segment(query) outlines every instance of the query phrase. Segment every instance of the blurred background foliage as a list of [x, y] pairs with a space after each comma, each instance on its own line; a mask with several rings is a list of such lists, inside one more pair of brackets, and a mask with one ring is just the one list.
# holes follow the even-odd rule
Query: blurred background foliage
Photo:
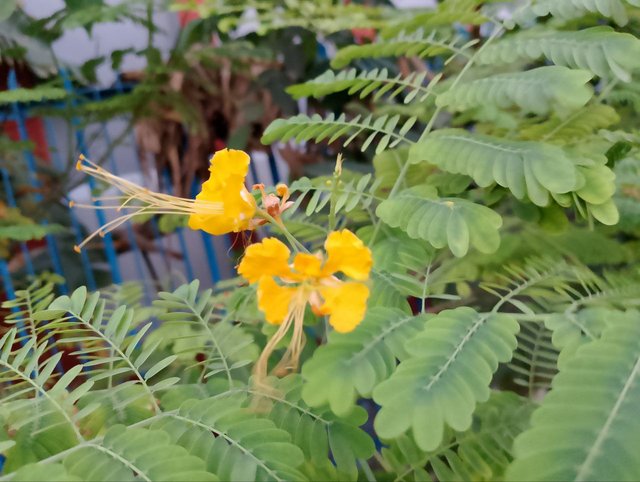
[[[67, 0], [59, 11], [44, 19], [29, 18], [13, 0], [2, 5], [0, 83], [14, 67], [22, 89], [0, 91], [0, 104], [37, 103], [37, 111], [81, 126], [124, 114], [146, 161], [162, 181], [165, 171], [176, 194], [189, 196], [193, 181], [207, 171], [209, 153], [221, 147], [278, 151], [291, 167], [296, 206], [284, 217], [291, 232], [313, 249], [320, 247], [329, 230], [348, 226], [372, 247], [375, 261], [370, 307], [362, 330], [328, 339], [311, 313], [308, 321], [315, 334], [304, 353], [302, 374], [275, 381], [283, 397], [272, 400], [275, 409], [259, 419], [275, 440], [286, 439], [287, 465], [277, 448], [269, 447], [258, 464], [255, 478], [371, 479], [370, 469], [382, 480], [490, 480], [510, 476], [527, 480], [527, 466], [509, 465], [516, 455], [512, 440], [530, 429], [531, 412], [543, 410], [537, 420], [553, 442], [566, 435], [552, 417], [568, 417], [540, 403], [561, 371], [556, 408], [590, 404], [591, 413], [609, 414], [597, 392], [616, 393], [623, 369], [605, 376], [593, 362], [602, 353], [636, 361], [637, 349], [621, 342], [637, 339], [637, 308], [640, 294], [640, 139], [638, 128], [640, 85], [633, 75], [640, 67], [638, 0], [577, 1], [564, 9], [554, 1], [512, 2], [449, 0], [426, 12], [396, 10], [390, 3], [292, 0], [129, 2], [113, 5], [97, 0]], [[133, 435], [141, 423], [192, 400], [179, 414], [196, 437], [234, 430], [206, 412], [250, 406], [249, 367], [270, 332], [256, 306], [254, 289], [231, 279], [201, 294], [197, 281], [161, 295], [152, 308], [141, 307], [139, 287], [110, 288], [99, 298], [82, 288], [52, 305], [54, 282], [46, 279], [21, 292], [13, 324], [29, 319], [31, 293], [41, 293], [31, 333], [34, 347], [50, 326], [64, 339], [68, 312], [83, 334], [81, 350], [65, 349], [61, 358], [91, 356], [97, 394], [75, 381], [78, 404], [70, 423], [61, 422], [69, 407], [47, 408], [42, 440], [51, 426], [64, 425], [63, 447], [88, 446], [95, 436], [123, 445], [122, 422]], [[0, 206], [0, 255], [19, 265], [19, 246], [71, 225], [61, 200], [77, 180], [70, 174], [73, 158], [60, 173], [39, 162], [39, 188], [15, 165], [25, 151], [36, 153], [38, 146], [2, 136], [0, 157], [14, 184], [18, 207]], [[468, 390], [459, 406], [441, 401], [442, 413], [436, 444], [393, 396], [403, 386], [395, 385], [398, 361], [413, 361], [415, 386], [430, 375], [422, 346], [429, 344], [467, 381], [464, 365], [474, 361], [497, 372], [479, 382], [487, 400]], [[90, 33], [103, 22], [136, 22], [148, 31], [147, 45], [88, 60], [80, 67], [63, 66], [48, 46], [68, 29], [83, 28]], [[167, 8], [197, 14], [181, 31], [167, 56], [154, 46], [154, 11]], [[372, 412], [381, 404], [389, 422], [379, 431], [386, 444], [379, 451], [359, 428], [365, 418], [355, 399]], [[233, 451], [226, 466], [213, 449], [202, 456], [213, 473], [241, 480], [247, 452]], [[110, 93], [100, 100], [85, 97], [81, 87], [95, 83], [97, 67], [106, 63], [122, 74]], [[171, 435], [154, 441], [162, 450], [196, 446], [182, 425], [156, 421], [153, 428]], [[56, 452], [21, 447], [10, 452], [10, 471]], [[589, 370], [595, 389], [580, 400], [570, 387], [581, 369]], [[131, 53], [146, 58], [144, 69], [122, 72], [122, 59]], [[100, 399], [107, 378], [122, 381], [114, 403]], [[15, 411], [7, 415], [23, 438], [33, 421]], [[436, 347], [429, 320], [436, 320], [436, 329], [450, 329], [447, 347]], [[634, 449], [638, 433], [619, 429], [612, 438]], [[594, 434], [599, 421], [571, 413], [577, 425]], [[143, 340], [133, 332], [158, 320], [164, 323]], [[347, 159], [341, 173], [332, 174], [338, 152]], [[519, 162], [530, 166], [507, 171], [495, 166]], [[623, 405], [624, 424], [634, 428], [628, 405]], [[530, 440], [529, 447], [547, 448], [548, 440]], [[556, 463], [577, 464], [557, 451]], [[48, 393], [47, 376], [34, 392]], [[60, 71], [65, 70], [75, 89], [69, 90]], [[528, 453], [526, 435], [519, 454]], [[71, 252], [72, 236], [61, 252]], [[485, 312], [488, 324], [474, 318]], [[456, 208], [455, 222], [445, 215]], [[611, 448], [607, 456], [625, 454]]]
[[[362, 8], [358, 5], [332, 6], [332, 2], [223, 2], [219, 4], [139, 0], [114, 4], [99, 0], [69, 0], [58, 10], [43, 18], [30, 17], [21, 7], [20, 2], [11, 0], [3, 3], [0, 13], [0, 107], [10, 112], [12, 103], [19, 102], [31, 107], [31, 115], [56, 117], [77, 128], [125, 115], [127, 126], [117, 138], [111, 139], [106, 152], [96, 162], [102, 165], [127, 139], [132, 128], [145, 169], [155, 169], [162, 184], [166, 179], [176, 195], [190, 196], [194, 181], [207, 173], [209, 154], [223, 146], [252, 150], [265, 150], [259, 140], [266, 126], [279, 117], [295, 114], [299, 106], [285, 89], [326, 69], [330, 63], [322, 42], [326, 37], [331, 45], [342, 46], [354, 41], [350, 28], [374, 26], [382, 22], [389, 9]], [[8, 258], [10, 243], [17, 254], [15, 242], [41, 238], [46, 230], [70, 223], [64, 216], [64, 195], [80, 182], [73, 174], [75, 141], [71, 136], [57, 141], [67, 144], [63, 172], [52, 169], [43, 160], [46, 154], [31, 142], [19, 141], [4, 128], [0, 138], [0, 164], [11, 178], [18, 207], [2, 211], [3, 224], [12, 229], [0, 232]], [[142, 48], [117, 49], [106, 55], [91, 58], [80, 65], [67, 65], [56, 57], [52, 44], [70, 30], [83, 28], [90, 36], [97, 26], [114, 22], [132, 22], [147, 29], [147, 44]], [[197, 12], [179, 32], [167, 56], [153, 44], [159, 27], [152, 21], [154, 13], [169, 8]], [[323, 160], [324, 150], [314, 146], [304, 151], [286, 146], [280, 151], [295, 175], [304, 174], [307, 165]], [[97, 100], [81, 92], [83, 87], [96, 83], [96, 68], [108, 64], [120, 77], [103, 97]], [[35, 189], [18, 162], [26, 151], [35, 153], [40, 188]], [[238, 25], [246, 22], [239, 13], [252, 7], [260, 28], [243, 32]], [[144, 68], [134, 71], [120, 69], [126, 55], [144, 57]], [[325, 103], [330, 110], [338, 110], [349, 101], [347, 96], [328, 96]], [[7, 81], [10, 68], [15, 70], [20, 88], [9, 91]], [[44, 219], [51, 223], [49, 228], [33, 227]], [[67, 78], [76, 86], [72, 89], [64, 83]], [[341, 25], [331, 20], [336, 18], [348, 23]], [[61, 209], [42, 209], [57, 204]], [[172, 221], [161, 225], [171, 230]]]

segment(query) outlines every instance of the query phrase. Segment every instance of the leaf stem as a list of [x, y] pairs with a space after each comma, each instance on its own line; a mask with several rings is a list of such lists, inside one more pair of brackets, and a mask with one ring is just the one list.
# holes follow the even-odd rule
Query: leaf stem
[[376, 478], [367, 461], [362, 459], [358, 459], [358, 464], [361, 468], [368, 482], [376, 482]]
[[264, 210], [259, 209], [256, 213], [259, 217], [261, 217], [281, 230], [283, 234], [291, 244], [295, 252], [308, 252], [307, 248], [299, 241], [293, 235], [286, 227], [284, 223], [280, 220], [276, 219]]
[[[482, 52], [495, 38], [503, 32], [504, 28], [501, 24], [497, 24], [493, 31], [486, 41], [469, 59], [451, 85], [448, 90], [449, 91], [456, 87], [477, 58], [478, 54]], [[402, 185], [409, 169], [410, 164], [407, 159], [401, 169], [387, 199], [390, 199], [395, 196]], [[422, 142], [432, 130], [435, 122], [442, 110], [442, 107], [437, 107], [431, 117], [418, 142]], [[382, 220], [378, 219], [375, 225], [374, 230], [369, 245], [373, 244], [379, 232]]]
[[334, 171], [330, 199], [329, 226], [329, 231], [334, 231], [336, 226], [336, 216], [337, 196], [339, 191], [338, 187], [341, 181], [342, 169], [342, 154], [338, 154], [338, 157], [336, 161], [336, 167]]

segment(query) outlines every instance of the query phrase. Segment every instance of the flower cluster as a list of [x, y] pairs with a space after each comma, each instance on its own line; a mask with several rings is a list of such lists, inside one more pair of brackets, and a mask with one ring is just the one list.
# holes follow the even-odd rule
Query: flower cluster
[[[215, 235], [254, 229], [265, 221], [261, 218], [256, 218], [258, 208], [255, 200], [245, 185], [250, 159], [246, 153], [240, 150], [224, 149], [213, 154], [210, 163], [210, 178], [203, 183], [201, 191], [194, 200], [155, 192], [117, 176], [81, 156], [76, 165], [76, 169], [118, 189], [123, 195], [92, 198], [95, 204], [79, 204], [71, 202], [70, 206], [93, 209], [114, 210], [125, 213], [108, 222], [86, 238], [75, 250], [78, 251], [97, 235], [103, 236], [136, 216], [163, 214], [185, 215], [189, 217], [188, 224], [190, 228], [202, 230]], [[289, 205], [284, 200], [278, 214]]]
[[[244, 151], [226, 149], [216, 152], [212, 158], [209, 169], [210, 175], [209, 179], [203, 183], [201, 191], [196, 197], [194, 205], [194, 212], [190, 214], [188, 226], [192, 229], [205, 231], [210, 234], [219, 235], [231, 232], [238, 232], [253, 228], [252, 223], [257, 208], [255, 199], [245, 187], [245, 179], [248, 173], [250, 158]], [[212, 214], [200, 209], [212, 203], [220, 203], [223, 207], [222, 213]]]
[[[256, 379], [264, 379], [267, 374], [267, 363], [271, 354], [292, 326], [293, 330], [290, 345], [274, 372], [281, 374], [296, 368], [304, 342], [304, 316], [308, 304], [316, 315], [328, 316], [328, 323], [338, 332], [351, 332], [364, 317], [369, 290], [366, 284], [372, 267], [372, 253], [355, 234], [346, 229], [329, 233], [324, 246], [325, 253], [298, 252], [291, 260], [292, 253], [287, 245], [275, 238], [267, 238], [248, 247], [238, 267], [238, 273], [250, 283], [257, 284], [257, 302], [267, 321], [280, 327], [267, 343], [255, 367]], [[76, 249], [80, 249], [97, 234], [102, 236], [135, 216], [159, 214], [181, 214], [189, 216], [188, 227], [215, 235], [254, 229], [265, 222], [274, 222], [283, 227], [280, 214], [292, 205], [287, 186], [281, 183], [277, 186], [274, 194], [267, 194], [261, 184], [253, 187], [261, 191], [261, 208], [245, 185], [250, 159], [244, 151], [225, 149], [215, 153], [211, 160], [210, 176], [194, 200], [154, 192], [112, 174], [81, 156], [76, 167], [80, 170], [119, 189], [124, 196], [95, 198], [96, 204], [76, 206], [94, 209], [115, 209], [126, 213], [107, 223], [89, 236]], [[115, 205], [109, 203], [115, 200], [121, 201]]]
[[[338, 332], [349, 332], [359, 323], [362, 318], [369, 293], [368, 287], [362, 282], [368, 279], [372, 264], [371, 252], [355, 234], [346, 229], [330, 233], [325, 243], [326, 259], [320, 254], [297, 253], [290, 265], [291, 252], [288, 247], [276, 238], [269, 238], [248, 247], [238, 269], [239, 274], [251, 283], [258, 283], [258, 306], [263, 311], [268, 322], [279, 325], [290, 315], [290, 307], [301, 301], [310, 304], [316, 314], [329, 315], [329, 324]], [[340, 280], [335, 276], [339, 271], [353, 280], [348, 282]]]
[[[326, 257], [321, 254], [297, 253], [290, 264], [291, 252], [287, 246], [277, 239], [269, 238], [248, 247], [238, 267], [238, 273], [251, 283], [257, 283], [258, 306], [268, 322], [280, 326], [265, 348], [256, 365], [256, 374], [259, 380], [265, 376], [268, 358], [279, 342], [293, 325], [292, 338], [287, 351], [275, 370], [277, 374], [284, 373], [297, 367], [299, 357], [304, 344], [303, 326], [305, 309], [308, 303], [317, 315], [328, 315], [329, 324], [338, 332], [351, 332], [361, 321], [365, 313], [370, 290], [364, 282], [368, 279], [372, 264], [371, 252], [356, 235], [346, 229], [329, 234], [325, 243]], [[337, 272], [351, 279], [347, 281], [338, 279]]]

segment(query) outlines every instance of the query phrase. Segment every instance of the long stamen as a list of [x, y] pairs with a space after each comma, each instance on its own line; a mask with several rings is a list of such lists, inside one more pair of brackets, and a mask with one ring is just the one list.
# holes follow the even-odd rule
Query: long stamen
[[122, 210], [123, 208], [128, 207], [127, 204], [132, 201], [138, 199], [139, 199], [138, 195], [131, 195], [122, 202], [118, 208], [118, 211]]
[[[162, 193], [155, 192], [120, 177], [116, 176], [80, 155], [76, 166], [77, 170], [81, 171], [103, 182], [116, 188], [124, 194], [120, 196], [101, 196], [92, 198], [92, 202], [97, 202], [121, 200], [117, 205], [86, 204], [70, 202], [68, 206], [96, 210], [115, 210], [119, 212], [126, 210], [131, 212], [122, 215], [100, 227], [86, 238], [78, 245], [73, 248], [78, 251], [97, 235], [103, 236], [115, 229], [125, 222], [137, 216], [147, 215], [166, 214], [190, 215], [194, 214], [203, 215], [217, 215], [223, 213], [223, 203], [182, 198]], [[132, 205], [132, 201], [137, 203]]]
[[268, 366], [268, 360], [278, 344], [286, 335], [291, 325], [293, 324], [293, 330], [292, 339], [284, 355], [272, 372], [277, 375], [296, 369], [305, 343], [304, 330], [304, 314], [307, 301], [304, 292], [301, 288], [292, 301], [288, 315], [278, 329], [265, 346], [259, 358], [254, 367], [254, 383], [263, 389], [269, 390], [271, 388], [264, 382], [267, 376]]
[[138, 212], [121, 216], [111, 221], [100, 227], [89, 235], [78, 245], [74, 246], [74, 250], [79, 253], [83, 247], [92, 239], [96, 236], [104, 237], [105, 235], [113, 230], [126, 221], [135, 216], [141, 214]]
[[294, 319], [294, 309], [287, 316], [278, 329], [265, 346], [254, 367], [254, 381], [258, 387], [259, 386], [265, 387], [264, 381], [267, 376], [268, 360], [277, 345], [285, 336]]
[[283, 376], [292, 371], [294, 371], [298, 368], [299, 359], [305, 344], [305, 339], [303, 327], [304, 325], [304, 312], [306, 304], [307, 303], [301, 302], [297, 304], [293, 317], [293, 332], [291, 341], [283, 357], [272, 372], [278, 376]]
[[[193, 214], [196, 207], [198, 214], [218, 214], [222, 212], [222, 203], [213, 202], [183, 198], [153, 191], [122, 178], [114, 175], [108, 171], [94, 164], [83, 156], [80, 156], [76, 168], [108, 184], [117, 188], [125, 194], [140, 200], [145, 203], [151, 205], [158, 205], [169, 204], [184, 207], [186, 214]], [[105, 197], [106, 200], [111, 197]]]

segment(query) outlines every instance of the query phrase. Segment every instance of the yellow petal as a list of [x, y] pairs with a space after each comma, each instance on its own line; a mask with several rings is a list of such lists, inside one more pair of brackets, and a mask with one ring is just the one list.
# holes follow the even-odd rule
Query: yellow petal
[[249, 168], [250, 158], [248, 154], [242, 150], [228, 149], [223, 149], [214, 153], [211, 159], [209, 170], [211, 174], [211, 178], [217, 180], [223, 180], [235, 176], [246, 177]]
[[296, 288], [283, 286], [278, 285], [272, 277], [264, 276], [259, 281], [257, 293], [258, 299], [258, 307], [264, 313], [267, 322], [278, 325], [282, 323], [289, 313], [292, 299], [296, 291]]
[[345, 229], [341, 231], [335, 231], [329, 234], [325, 243], [325, 248], [328, 258], [323, 271], [326, 276], [339, 271], [356, 280], [363, 281], [368, 279], [372, 264], [372, 256], [371, 252], [355, 234]]
[[322, 271], [321, 267], [322, 261], [319, 257], [312, 254], [300, 253], [294, 257], [294, 269], [301, 279], [321, 277]]
[[287, 185], [283, 183], [279, 183], [276, 187], [276, 193], [282, 200], [284, 203], [288, 199], [290, 194], [289, 189]]
[[323, 287], [319, 289], [321, 294], [324, 299], [324, 303], [320, 308], [321, 313], [329, 314], [329, 322], [337, 332], [344, 333], [352, 331], [363, 320], [366, 310], [366, 303], [369, 296], [369, 289], [365, 284], [356, 282], [344, 282], [337, 285], [329, 287]]
[[[215, 153], [211, 160], [210, 177], [202, 186], [201, 192], [196, 196], [195, 211], [189, 218], [189, 228], [194, 229], [200, 229], [211, 234], [218, 235], [248, 229], [256, 210], [256, 204], [255, 200], [245, 187], [245, 178], [247, 174], [250, 160], [249, 156], [242, 151], [225, 149]], [[223, 203], [223, 213], [212, 214], [206, 211], [209, 202]]]
[[289, 263], [290, 251], [288, 247], [276, 238], [266, 238], [260, 242], [253, 244], [246, 248], [245, 253], [238, 267], [238, 273], [251, 283], [255, 282], [264, 276], [276, 276], [285, 277], [291, 274]]

